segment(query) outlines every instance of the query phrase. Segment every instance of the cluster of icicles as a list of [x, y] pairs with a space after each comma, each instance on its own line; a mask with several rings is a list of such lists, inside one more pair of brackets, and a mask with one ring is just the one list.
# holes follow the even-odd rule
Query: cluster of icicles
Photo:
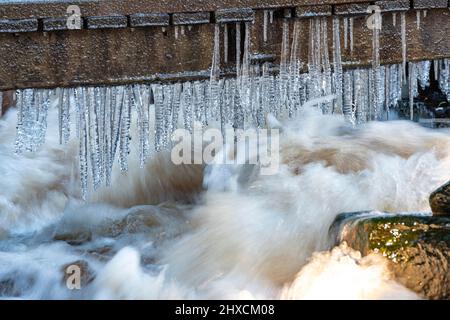
[[[60, 143], [67, 143], [72, 136], [79, 138], [79, 165], [82, 194], [85, 198], [91, 186], [94, 190], [111, 183], [111, 172], [117, 156], [121, 171], [128, 170], [127, 158], [130, 152], [131, 128], [133, 121], [137, 121], [137, 139], [139, 146], [140, 162], [142, 167], [153, 153], [169, 149], [172, 143], [171, 134], [178, 128], [184, 128], [192, 132], [194, 123], [201, 123], [204, 127], [214, 125], [224, 130], [228, 128], [242, 129], [250, 127], [265, 127], [266, 114], [270, 113], [279, 118], [294, 117], [305, 103], [324, 96], [332, 97], [328, 100], [315, 103], [325, 114], [341, 113], [353, 124], [382, 119], [390, 107], [395, 107], [401, 98], [402, 87], [406, 80], [406, 64], [383, 66], [379, 64], [379, 36], [374, 31], [374, 63], [372, 68], [347, 70], [342, 69], [339, 19], [333, 19], [333, 46], [331, 59], [329, 53], [327, 34], [327, 19], [311, 19], [310, 28], [309, 57], [306, 63], [297, 58], [300, 30], [295, 24], [291, 44], [288, 23], [284, 23], [280, 71], [274, 73], [270, 64], [256, 65], [251, 64], [249, 51], [250, 25], [246, 23], [244, 53], [237, 52], [237, 78], [220, 78], [220, 25], [216, 27], [215, 42], [210, 80], [167, 84], [141, 84], [107, 87], [88, 87], [48, 89], [26, 89], [17, 91], [18, 118], [16, 152], [35, 151], [45, 142], [47, 110], [55, 104], [59, 110]], [[418, 95], [418, 86], [426, 87], [429, 83], [431, 61], [409, 63], [410, 97]], [[449, 60], [441, 60], [434, 63], [442, 90], [450, 99]], [[241, 41], [238, 33], [237, 41]]]

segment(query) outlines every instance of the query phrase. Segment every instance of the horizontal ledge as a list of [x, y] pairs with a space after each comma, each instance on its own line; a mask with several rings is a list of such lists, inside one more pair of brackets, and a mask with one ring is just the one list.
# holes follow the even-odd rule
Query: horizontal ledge
[[128, 20], [127, 16], [120, 15], [117, 15], [113, 16], [98, 16], [86, 17], [85, 19], [87, 28], [90, 29], [111, 29], [126, 28], [128, 25]]
[[215, 12], [215, 19], [217, 23], [223, 23], [242, 22], [247, 21], [245, 22], [250, 22], [254, 20], [255, 18], [255, 13], [253, 9], [243, 8], [245, 9], [227, 9], [219, 10]]
[[36, 19], [23, 19], [15, 20], [1, 19], [0, 22], [0, 32], [3, 33], [14, 33], [29, 32], [33, 32], [38, 30], [38, 20]]
[[211, 22], [211, 14], [208, 12], [195, 12], [193, 13], [174, 13], [172, 17], [172, 18], [173, 25], [190, 25], [203, 24], [207, 24]]

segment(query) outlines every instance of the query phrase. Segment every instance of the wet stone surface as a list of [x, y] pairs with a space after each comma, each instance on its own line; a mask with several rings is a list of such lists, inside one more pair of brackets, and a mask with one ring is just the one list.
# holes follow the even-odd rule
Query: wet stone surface
[[431, 194], [430, 199], [430, 206], [432, 210], [434, 216], [445, 216], [450, 217], [450, 182], [448, 182], [448, 183], [438, 189]]
[[450, 276], [449, 272], [450, 252], [450, 217], [437, 217], [426, 214], [404, 215], [400, 214], [364, 213], [348, 213], [339, 215], [329, 231], [336, 243], [346, 242], [352, 248], [361, 252], [364, 256], [373, 253], [380, 253], [389, 260], [389, 268], [397, 281], [425, 298], [432, 299], [450, 299]]

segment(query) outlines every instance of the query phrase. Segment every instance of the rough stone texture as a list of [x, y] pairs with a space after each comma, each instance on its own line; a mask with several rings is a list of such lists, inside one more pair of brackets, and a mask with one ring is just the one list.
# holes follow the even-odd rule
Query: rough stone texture
[[38, 30], [38, 20], [36, 19], [19, 19], [15, 20], [1, 19], [0, 22], [0, 32], [5, 33], [16, 33], [29, 32], [33, 32]]
[[207, 24], [211, 22], [211, 16], [209, 12], [195, 12], [193, 13], [174, 13], [172, 16], [172, 21], [174, 25], [192, 25], [203, 24]]
[[43, 31], [64, 31], [69, 29], [67, 25], [67, 18], [49, 18], [47, 19], [43, 19]]
[[[108, 85], [167, 80], [187, 80], [208, 78], [214, 48], [214, 23], [196, 25], [186, 28], [175, 40], [175, 26], [171, 25], [164, 28], [153, 26], [138, 28], [57, 31], [59, 32], [0, 33], [0, 55], [2, 59], [0, 63], [0, 90], [33, 87], [61, 87], [85, 85]], [[406, 12], [407, 29], [407, 60], [412, 61], [430, 59], [439, 59], [450, 56], [450, 43], [447, 38], [450, 31], [450, 12], [446, 9], [434, 9], [428, 11], [427, 17], [422, 19], [420, 28], [416, 27], [416, 12], [412, 10]], [[274, 22], [268, 27], [268, 41], [263, 41], [263, 10], [255, 10], [255, 22], [251, 24], [251, 54], [256, 57], [276, 57], [274, 63], [279, 63], [281, 48], [283, 12], [294, 12], [288, 7], [295, 4], [298, 8], [312, 3], [308, 1], [291, 1], [288, 6], [286, 1], [268, 1], [255, 2], [243, 0], [239, 2], [240, 7], [259, 8], [269, 8], [285, 4], [287, 8], [276, 10]], [[344, 67], [370, 66], [372, 57], [372, 30], [367, 29], [366, 16], [354, 16], [354, 52], [342, 47], [342, 59]], [[401, 63], [402, 59], [400, 22], [393, 26], [392, 15], [387, 14], [383, 16], [383, 27], [380, 37], [380, 59], [382, 64]], [[122, 26], [125, 26], [124, 15], [147, 12], [158, 12], [159, 5], [169, 7], [168, 3], [161, 1], [153, 9], [148, 11], [147, 2], [139, 4], [129, 0], [112, 12], [100, 1], [98, 7], [82, 10], [82, 15], [122, 14]], [[221, 66], [223, 71], [232, 73], [235, 65], [235, 25], [229, 24], [229, 64]], [[204, 12], [192, 13], [202, 15], [206, 23], [214, 10], [229, 8], [230, 3], [219, 1], [204, 2]], [[195, 23], [191, 20], [177, 19], [196, 7], [188, 9], [177, 1], [173, 1], [171, 8], [178, 14], [173, 14], [172, 23]], [[309, 19], [301, 19], [299, 23], [301, 31], [300, 43], [307, 44], [309, 36]], [[308, 57], [308, 45], [301, 45], [299, 51], [299, 57], [305, 62]], [[328, 44], [331, 52], [332, 44], [332, 17], [328, 17]], [[319, 1], [315, 4], [323, 4], [348, 3], [352, 1]], [[291, 38], [293, 33], [294, 18], [289, 18]], [[30, 4], [21, 11], [22, 17], [26, 17], [27, 9], [35, 5]], [[0, 17], [9, 6], [0, 5]], [[83, 1], [80, 6], [94, 5], [94, 3]], [[343, 27], [341, 23], [341, 43], [343, 43]], [[130, 16], [130, 20], [140, 24], [138, 20], [131, 18], [139, 16]], [[369, 2], [363, 2], [361, 6], [367, 6]], [[60, 13], [59, 17], [66, 15], [65, 11]], [[223, 29], [220, 39], [223, 39]]]
[[435, 191], [430, 195], [430, 205], [434, 216], [449, 216], [450, 218], [450, 182], [448, 182], [448, 183], [441, 187]]
[[214, 24], [192, 26], [190, 30], [186, 28], [185, 33], [176, 40], [173, 26], [164, 31], [160, 27], [89, 30], [71, 30], [66, 32], [34, 33], [24, 33], [19, 36], [12, 34], [0, 34], [0, 57], [0, 90], [29, 87], [75, 86], [93, 84], [116, 84], [149, 81], [185, 75], [186, 79], [202, 75], [207, 78], [213, 49]]
[[371, 3], [351, 3], [353, 4], [348, 4], [336, 5], [335, 8], [335, 14], [338, 15], [363, 15], [367, 14], [370, 4]]
[[380, 253], [389, 260], [389, 267], [397, 281], [425, 298], [432, 299], [450, 299], [450, 218], [442, 217], [435, 217], [428, 215], [399, 215], [375, 213], [354, 213], [339, 215], [330, 231], [337, 244], [344, 241], [351, 247], [361, 252], [363, 256], [373, 253]]
[[413, 0], [413, 4], [414, 8], [419, 9], [442, 8], [444, 8], [448, 7], [448, 0]]
[[140, 14], [136, 14], [130, 15], [130, 26], [133, 27], [140, 27], [161, 26], [168, 26], [170, 22], [170, 18], [169, 14], [161, 13], [150, 13], [146, 14], [142, 13]]
[[305, 6], [297, 7], [295, 13], [298, 18], [316, 17], [323, 16], [331, 16], [332, 12], [332, 6], [330, 5], [318, 5], [316, 6]]
[[231, 22], [253, 21], [254, 19], [254, 11], [251, 9], [223, 9], [225, 10], [220, 10], [216, 11], [215, 16], [216, 22], [221, 23], [233, 23]]
[[111, 16], [97, 16], [87, 17], [86, 20], [86, 24], [88, 29], [114, 29], [123, 28], [127, 27], [127, 17], [123, 15], [113, 15]]
[[[167, 13], [190, 12], [211, 12], [223, 9], [249, 8], [258, 9], [264, 9], [290, 7], [306, 5], [337, 4], [355, 2], [355, 0], [213, 0], [148, 0], [144, 1], [140, 0], [99, 0], [95, 1], [87, 0], [74, 0], [69, 3], [80, 7], [82, 16], [93, 15], [102, 15], [121, 14], [128, 15], [136, 13]], [[57, 1], [34, 3], [30, 3], [0, 4], [0, 17], [7, 19], [31, 17], [37, 18], [60, 17], [65, 16], [68, 4], [67, 1]], [[372, 2], [369, 0], [358, 0], [358, 2]]]
[[375, 5], [379, 6], [382, 12], [391, 12], [402, 11], [406, 11], [410, 9], [410, 1], [408, 0], [400, 0], [396, 1], [384, 0], [382, 1], [377, 1], [376, 0]]

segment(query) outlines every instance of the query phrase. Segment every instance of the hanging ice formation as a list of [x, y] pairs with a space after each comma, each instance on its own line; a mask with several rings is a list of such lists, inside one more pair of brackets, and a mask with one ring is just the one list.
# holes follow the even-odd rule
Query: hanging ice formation
[[450, 101], [450, 59], [443, 59], [445, 60], [435, 62], [438, 66], [438, 70], [437, 75], [438, 73], [439, 86], [442, 92], [447, 95], [447, 100]]
[[[134, 149], [138, 150], [141, 167], [156, 152], [162, 152], [171, 148], [171, 135], [178, 127], [193, 132], [195, 123], [222, 129], [235, 128], [264, 127], [266, 115], [270, 112], [280, 118], [294, 117], [306, 102], [325, 96], [335, 97], [332, 101], [320, 103], [317, 107], [325, 114], [341, 113], [353, 124], [363, 123], [370, 120], [385, 119], [389, 108], [395, 107], [401, 98], [402, 80], [406, 63], [395, 65], [381, 65], [379, 57], [379, 33], [373, 32], [373, 68], [342, 69], [340, 19], [314, 18], [306, 29], [301, 23], [284, 20], [280, 71], [276, 74], [270, 64], [252, 64], [249, 46], [252, 23], [236, 23], [236, 62], [237, 78], [224, 78], [220, 77], [221, 49], [228, 50], [225, 46], [228, 30], [223, 26], [216, 26], [210, 79], [168, 84], [142, 84], [108, 87], [82, 87], [67, 89], [26, 89], [17, 91], [18, 117], [16, 147], [16, 152], [37, 151], [45, 141], [47, 122], [47, 110], [51, 107], [58, 108], [60, 143], [66, 143], [77, 136], [79, 143], [79, 171], [82, 194], [85, 198], [90, 191], [111, 183], [112, 169], [117, 160], [119, 168], [123, 171], [128, 170], [128, 154]], [[419, 86], [423, 88], [428, 86], [431, 62], [409, 63], [410, 100], [417, 96]], [[435, 61], [435, 73], [441, 89], [450, 100], [450, 60]], [[345, 36], [351, 51], [353, 47], [353, 18], [345, 22], [349, 26]], [[308, 46], [308, 60], [303, 62], [300, 57], [301, 46]], [[300, 43], [302, 33], [309, 33], [309, 43]], [[406, 35], [402, 38], [404, 57], [406, 52]], [[266, 23], [272, 23], [272, 14], [269, 10]], [[328, 37], [327, 29], [332, 30], [332, 38]]]

